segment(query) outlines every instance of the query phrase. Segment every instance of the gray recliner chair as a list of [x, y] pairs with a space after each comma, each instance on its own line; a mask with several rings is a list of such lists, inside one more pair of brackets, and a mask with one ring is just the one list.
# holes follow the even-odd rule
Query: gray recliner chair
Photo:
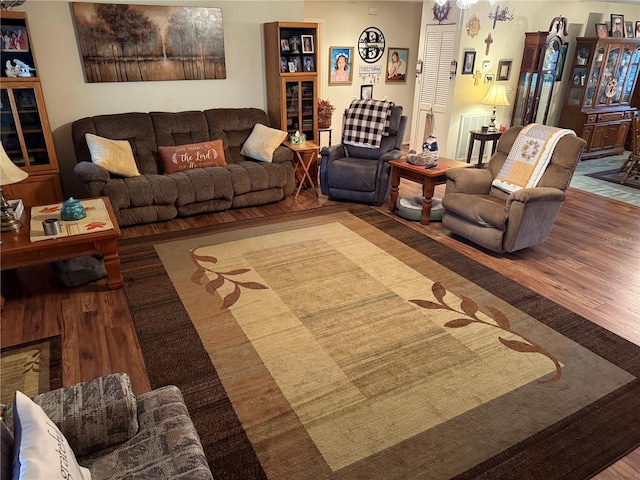
[[407, 119], [401, 106], [393, 106], [389, 129], [389, 135], [383, 137], [381, 146], [377, 148], [368, 148], [343, 144], [343, 143], [323, 148], [321, 152], [320, 183], [322, 193], [329, 196], [333, 200], [343, 200], [377, 205], [381, 205], [388, 197], [390, 192], [390, 174], [391, 168], [387, 161], [402, 158], [401, 150]]
[[486, 169], [454, 169], [447, 171], [447, 182], [442, 204], [444, 209], [442, 221], [443, 227], [481, 246], [498, 253], [512, 252], [544, 242], [548, 237], [561, 205], [565, 198], [565, 193], [586, 143], [583, 139], [573, 136], [562, 137], [556, 146], [550, 161], [537, 186], [518, 190], [510, 194], [491, 185], [500, 171], [522, 127], [516, 126], [507, 130], [499, 140], [496, 153], [492, 156]]

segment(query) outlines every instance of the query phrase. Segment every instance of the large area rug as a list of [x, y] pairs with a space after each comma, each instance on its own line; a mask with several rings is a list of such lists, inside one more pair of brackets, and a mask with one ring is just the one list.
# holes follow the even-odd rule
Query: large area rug
[[17, 389], [31, 397], [44, 392], [62, 387], [61, 360], [61, 340], [60, 335], [48, 338], [2, 349], [0, 356], [1, 385], [0, 390], [0, 404], [9, 404], [13, 399]]
[[[606, 181], [612, 183], [620, 184], [625, 175], [626, 171], [619, 172], [617, 168], [613, 169], [586, 174], [586, 176]], [[640, 189], [640, 179], [637, 179], [633, 176], [629, 176], [623, 185], [638, 189]]]
[[126, 292], [153, 388], [172, 383], [181, 388], [216, 478], [324, 479], [588, 478], [640, 444], [640, 348], [599, 327], [518, 284], [367, 206], [336, 206], [194, 230], [122, 241], [120, 248]]

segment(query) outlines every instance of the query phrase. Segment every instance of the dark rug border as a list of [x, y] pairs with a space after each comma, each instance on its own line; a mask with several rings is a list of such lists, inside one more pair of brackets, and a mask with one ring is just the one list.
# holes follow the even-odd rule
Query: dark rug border
[[[168, 232], [135, 239], [127, 239], [119, 241], [126, 291], [132, 279], [127, 273], [132, 268], [137, 274], [147, 264], [158, 260], [153, 244], [265, 224], [270, 224], [307, 217], [310, 213], [318, 215], [347, 211], [432, 259], [521, 310], [537, 320], [635, 376], [640, 378], [640, 347], [610, 332], [497, 272], [458, 252], [369, 207], [361, 205], [335, 205], [316, 209], [203, 227], [179, 232]], [[636, 380], [533, 436], [456, 477], [463, 478], [511, 479], [516, 471], [519, 479], [586, 478], [599, 472], [640, 445], [640, 436], [632, 438], [624, 432], [640, 432], [640, 381]], [[193, 347], [189, 352], [169, 352], [160, 342], [164, 334], [156, 330], [151, 340], [138, 330], [136, 317], [145, 315], [150, 308], [155, 315], [158, 306], [130, 305], [137, 331], [153, 388], [168, 384], [167, 371], [177, 361], [188, 361], [200, 379], [211, 374], [212, 382], [207, 388], [223, 389], [215, 397], [215, 405], [194, 404], [190, 391], [202, 388], [195, 379], [171, 378], [181, 389], [204, 445], [221, 444], [208, 457], [213, 472], [219, 478], [265, 478], [258, 459], [237, 417], [215, 370], [173, 286], [165, 285], [172, 293], [162, 303], [173, 319], [171, 330], [175, 330], [175, 322], [182, 324], [180, 329]], [[220, 424], [216, 415], [222, 415], [229, 434], [226, 439], [208, 439], [209, 429]], [[164, 269], [147, 274], [167, 277], [164, 281], [171, 283]], [[556, 315], [539, 318], [542, 312], [552, 312]], [[563, 441], [568, 433], [572, 442]], [[603, 452], [603, 441], [610, 447]], [[503, 288], [508, 283], [512, 288]]]
[[50, 376], [49, 383], [49, 391], [55, 390], [62, 387], [62, 359], [61, 336], [59, 335], [52, 336], [19, 344], [10, 346], [2, 349], [2, 354], [9, 353], [14, 350], [33, 346], [41, 343], [48, 342], [50, 343], [50, 357], [49, 372]]
[[640, 185], [634, 184], [635, 180], [630, 176], [627, 181], [623, 184], [619, 181], [609, 178], [606, 176], [617, 174], [623, 174], [623, 172], [619, 172], [618, 168], [613, 169], [605, 170], [602, 171], [585, 174], [585, 176], [596, 179], [619, 185], [621, 185], [640, 190]]

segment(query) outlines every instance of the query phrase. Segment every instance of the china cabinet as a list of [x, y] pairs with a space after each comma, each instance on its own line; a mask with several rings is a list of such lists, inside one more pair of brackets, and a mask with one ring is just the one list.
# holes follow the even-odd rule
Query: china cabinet
[[297, 131], [306, 135], [307, 140], [317, 143], [318, 135], [317, 114], [318, 68], [319, 64], [317, 52], [318, 30], [318, 23], [302, 22], [274, 22], [264, 24], [265, 50], [265, 62], [267, 82], [267, 97], [268, 113], [273, 126], [293, 134]]
[[546, 124], [561, 54], [563, 42], [558, 35], [551, 35], [547, 32], [526, 32], [525, 37], [525, 43], [515, 102], [510, 125], [527, 125], [531, 123]]
[[576, 39], [576, 48], [568, 76], [569, 82], [559, 122], [560, 127], [572, 129], [588, 143], [582, 159], [593, 158], [622, 153], [635, 108], [631, 103], [637, 81], [640, 64], [640, 39], [622, 38], [593, 38], [581, 37]]
[[10, 159], [30, 175], [21, 182], [2, 187], [6, 198], [21, 199], [28, 206], [55, 203], [62, 200], [62, 191], [60, 182], [58, 165], [37, 68], [31, 42], [26, 14], [22, 12], [2, 11], [0, 17], [3, 36], [9, 36], [9, 41], [4, 39], [0, 54], [2, 65], [2, 81], [0, 85], [0, 139], [5, 150]]

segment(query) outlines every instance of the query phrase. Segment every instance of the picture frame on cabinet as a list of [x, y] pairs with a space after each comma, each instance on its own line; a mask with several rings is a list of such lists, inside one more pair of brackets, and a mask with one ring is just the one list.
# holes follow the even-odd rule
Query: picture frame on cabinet
[[24, 53], [29, 52], [29, 41], [26, 29], [27, 28], [23, 26], [7, 25], [0, 25], [2, 35], [1, 52], [20, 52]]
[[360, 99], [362, 100], [366, 100], [373, 99], [373, 85], [369, 84], [365, 85], [361, 85], [360, 92]]
[[281, 50], [283, 52], [288, 52], [290, 51], [288, 39], [282, 39], [280, 40]]
[[625, 24], [625, 37], [628, 38], [634, 38], [634, 29], [633, 22], [631, 21], [625, 21], [624, 26]]
[[314, 53], [314, 49], [313, 36], [311, 35], [301, 35], [302, 47], [302, 53]]
[[596, 33], [599, 39], [600, 38], [604, 38], [608, 37], [608, 31], [606, 23], [596, 23], [595, 25]]
[[508, 81], [510, 78], [511, 69], [512, 65], [512, 60], [500, 60], [498, 64], [498, 68], [496, 78], [497, 81]]
[[314, 57], [310, 55], [308, 56], [303, 56], [303, 61], [302, 70], [305, 72], [316, 72], [315, 68]]
[[286, 73], [289, 71], [288, 66], [288, 61], [286, 57], [282, 56], [280, 60], [281, 60], [281, 73]]
[[635, 38], [640, 38], [640, 21], [636, 21], [635, 26]]
[[476, 53], [475, 51], [464, 51], [463, 63], [462, 74], [465, 75], [469, 74], [473, 74], [474, 70], [475, 63]]
[[611, 17], [611, 37], [616, 38], [624, 38], [624, 16], [620, 14], [611, 14], [610, 19]]

